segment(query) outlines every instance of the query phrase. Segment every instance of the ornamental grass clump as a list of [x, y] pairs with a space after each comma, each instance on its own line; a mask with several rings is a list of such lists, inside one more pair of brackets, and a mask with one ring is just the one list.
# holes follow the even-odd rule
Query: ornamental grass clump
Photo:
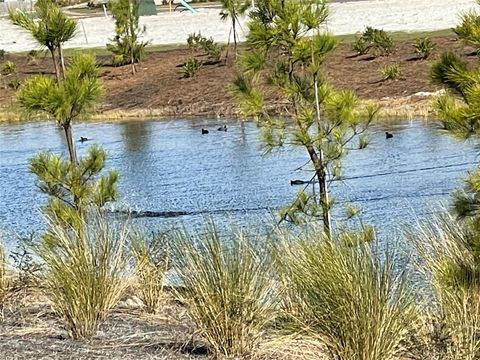
[[170, 260], [170, 253], [164, 236], [154, 236], [151, 240], [143, 233], [139, 232], [134, 235], [131, 240], [132, 255], [135, 262], [136, 285], [137, 295], [143, 303], [144, 308], [147, 313], [155, 314], [159, 313], [165, 300], [164, 285], [165, 277], [169, 268]]
[[292, 323], [296, 330], [322, 340], [336, 359], [347, 360], [381, 360], [392, 359], [402, 350], [402, 342], [409, 336], [409, 331], [418, 319], [411, 291], [407, 288], [405, 272], [397, 269], [391, 253], [384, 254], [381, 259], [373, 252], [369, 244], [363, 243], [353, 246], [346, 245], [325, 236], [323, 232], [315, 231], [307, 235], [293, 238], [289, 235], [283, 238], [275, 248], [276, 267], [281, 275], [285, 289], [284, 293], [287, 298], [283, 303], [288, 304], [288, 312], [293, 315]]
[[383, 80], [385, 81], [388, 80], [395, 80], [399, 78], [401, 76], [402, 72], [399, 64], [396, 63], [385, 66], [381, 71]]
[[417, 227], [407, 230], [407, 236], [417, 250], [420, 260], [418, 264], [424, 282], [429, 285], [430, 292], [428, 296], [430, 306], [429, 311], [431, 315], [442, 327], [441, 337], [445, 339], [443, 349], [443, 355], [445, 359], [463, 359], [472, 360], [480, 358], [480, 339], [478, 335], [480, 327], [480, 232], [477, 226], [459, 220], [450, 214], [445, 213], [430, 220], [421, 222]]
[[46, 267], [43, 280], [47, 296], [51, 299], [53, 308], [60, 318], [69, 335], [74, 339], [89, 338], [95, 334], [99, 326], [107, 317], [122, 295], [126, 287], [127, 266], [129, 261], [127, 249], [127, 227], [119, 228], [109, 223], [99, 211], [90, 215], [81, 228], [64, 226], [61, 222], [50, 219], [47, 233], [37, 247], [37, 254]]
[[196, 324], [200, 334], [205, 340], [214, 356], [218, 358], [244, 356], [254, 353], [259, 343], [263, 339], [266, 328], [275, 319], [276, 305], [274, 294], [274, 282], [269, 263], [269, 257], [259, 253], [252, 245], [253, 241], [246, 234], [239, 232], [222, 236], [213, 225], [208, 225], [205, 234], [191, 234], [184, 230], [176, 233], [173, 238], [173, 245], [175, 264], [174, 268], [181, 285], [177, 295], [185, 306], [188, 314]]

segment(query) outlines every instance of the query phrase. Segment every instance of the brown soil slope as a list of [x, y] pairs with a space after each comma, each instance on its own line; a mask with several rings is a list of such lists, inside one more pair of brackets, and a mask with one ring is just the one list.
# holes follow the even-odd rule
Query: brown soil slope
[[[103, 63], [101, 79], [106, 90], [106, 94], [103, 105], [99, 108], [99, 113], [107, 113], [113, 115], [148, 116], [149, 113], [166, 116], [235, 116], [235, 109], [233, 100], [228, 88], [235, 74], [235, 68], [233, 59], [226, 65], [221, 62], [214, 64], [205, 63], [193, 78], [183, 78], [180, 65], [192, 54], [186, 48], [149, 53], [146, 60], [139, 66], [139, 72], [133, 77], [130, 72], [130, 67], [108, 67], [109, 57], [100, 57], [99, 61]], [[454, 51], [472, 63], [477, 63], [477, 56], [471, 47], [465, 45], [453, 36], [432, 37], [436, 47], [428, 60], [418, 60], [415, 56], [412, 40], [398, 42], [395, 53], [386, 57], [356, 56], [348, 43], [341, 43], [324, 65], [327, 76], [334, 85], [355, 90], [361, 98], [377, 100], [390, 106], [421, 101], [420, 97], [409, 97], [419, 92], [433, 92], [441, 88], [428, 82], [428, 74], [430, 66], [444, 51]], [[7, 85], [15, 79], [21, 81], [28, 76], [39, 73], [52, 73], [51, 59], [43, 55], [35, 61], [28, 60], [27, 56], [7, 55], [5, 59], [13, 61], [17, 64], [17, 73], [0, 76], [0, 108], [11, 108], [14, 104], [14, 91]], [[382, 81], [381, 71], [387, 64], [399, 63], [403, 74], [399, 80]]]

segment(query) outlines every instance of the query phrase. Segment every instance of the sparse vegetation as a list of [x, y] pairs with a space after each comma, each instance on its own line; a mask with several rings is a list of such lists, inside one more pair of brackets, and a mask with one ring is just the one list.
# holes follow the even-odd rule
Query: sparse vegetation
[[17, 79], [11, 79], [7, 84], [8, 87], [13, 90], [18, 90], [21, 84], [19, 80]]
[[0, 49], [0, 60], [4, 59], [5, 55], [6, 55], [6, 51], [4, 49]]
[[11, 61], [7, 61], [3, 64], [2, 69], [2, 74], [5, 75], [9, 75], [14, 73], [17, 69], [17, 67], [15, 63]]
[[386, 66], [381, 70], [383, 81], [389, 80], [394, 80], [398, 79], [401, 75], [402, 74], [400, 65], [398, 64], [391, 64]]
[[182, 69], [182, 71], [185, 78], [190, 78], [195, 76], [195, 75], [201, 67], [202, 65], [201, 61], [195, 58], [190, 58], [183, 64]]
[[424, 60], [428, 58], [432, 52], [435, 46], [435, 45], [431, 40], [430, 38], [426, 37], [422, 38], [420, 38], [416, 39], [414, 44], [413, 45], [416, 54], [419, 58]]
[[37, 50], [30, 50], [27, 56], [28, 56], [28, 63], [32, 65], [36, 65], [37, 63], [37, 59], [40, 52]]

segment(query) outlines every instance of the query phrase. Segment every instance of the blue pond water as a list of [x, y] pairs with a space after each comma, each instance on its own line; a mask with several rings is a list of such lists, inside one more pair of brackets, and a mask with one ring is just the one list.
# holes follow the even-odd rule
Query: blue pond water
[[[124, 209], [183, 212], [187, 214], [173, 218], [145, 218], [132, 220], [154, 228], [181, 223], [193, 225], [201, 223], [205, 216], [211, 216], [217, 223], [238, 222], [251, 228], [262, 227], [267, 216], [292, 201], [299, 187], [290, 186], [290, 179], [309, 179], [311, 173], [296, 169], [307, 161], [306, 153], [300, 149], [283, 149], [275, 154], [264, 157], [258, 129], [254, 123], [208, 120], [176, 120], [99, 123], [88, 122], [75, 124], [74, 133], [76, 138], [83, 136], [91, 138], [91, 142], [77, 143], [80, 155], [94, 142], [104, 147], [109, 155], [107, 168], [116, 168], [122, 173], [119, 186], [121, 197], [113, 207]], [[350, 202], [362, 207], [364, 220], [376, 225], [380, 234], [390, 234], [400, 223], [411, 223], [416, 217], [426, 215], [440, 202], [447, 203], [452, 190], [461, 185], [461, 177], [478, 162], [475, 143], [456, 140], [430, 125], [420, 122], [404, 122], [398, 125], [376, 126], [370, 130], [371, 145], [365, 150], [350, 152], [345, 163], [345, 181], [332, 184], [331, 192], [339, 205]], [[35, 179], [28, 171], [28, 161], [37, 151], [44, 150], [66, 153], [63, 134], [52, 122], [0, 124], [0, 230], [11, 245], [17, 235], [24, 235], [42, 228], [43, 223], [38, 210], [46, 199], [34, 186]], [[341, 205], [336, 209], [335, 218], [341, 219], [343, 215]], [[220, 132], [215, 128], [227, 123], [228, 132]], [[386, 130], [394, 133], [394, 138], [386, 140], [384, 134]], [[209, 127], [209, 135], [201, 135], [201, 127]]]

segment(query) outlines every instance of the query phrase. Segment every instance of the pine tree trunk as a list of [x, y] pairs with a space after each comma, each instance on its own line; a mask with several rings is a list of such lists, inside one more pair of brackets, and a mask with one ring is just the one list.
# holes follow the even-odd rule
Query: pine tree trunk
[[51, 51], [52, 62], [53, 60], [54, 69], [56, 77], [58, 84], [61, 80], [61, 76], [60, 71], [54, 49], [49, 48], [50, 53]]
[[331, 235], [331, 222], [330, 218], [328, 194], [328, 189], [326, 175], [324, 165], [323, 156], [323, 152], [320, 150], [318, 155], [312, 144], [306, 146], [308, 152], [311, 160], [314, 165], [315, 172], [319, 183], [319, 188], [320, 204], [322, 208], [322, 214], [324, 229], [328, 237], [332, 236]]
[[237, 49], [237, 40], [236, 23], [236, 19], [235, 15], [232, 19], [233, 36], [234, 42], [234, 46], [235, 58], [236, 60], [238, 56]]
[[70, 122], [68, 122], [64, 125], [63, 126], [67, 142], [68, 149], [71, 162], [76, 165], [78, 163], [77, 160], [76, 150], [75, 145], [73, 139], [72, 128]]
[[[328, 189], [325, 170], [323, 150], [320, 147], [318, 157], [312, 145], [310, 148], [307, 147], [309, 153], [312, 160], [314, 164], [315, 169], [317, 178], [319, 182], [319, 193], [321, 206], [322, 208], [324, 228], [327, 235], [329, 238], [331, 235], [331, 224], [329, 208]], [[320, 128], [320, 115], [320, 105], [318, 91], [318, 80], [317, 75], [318, 74], [314, 73], [313, 78], [315, 98], [315, 104], [317, 123]]]
[[232, 30], [232, 26], [229, 31], [229, 33], [227, 43], [225, 58], [225, 64], [227, 64], [228, 60], [229, 53], [230, 39]]
[[58, 50], [59, 50], [60, 61], [61, 67], [61, 78], [64, 79], [65, 79], [65, 66], [63, 50], [62, 46], [60, 45]]

